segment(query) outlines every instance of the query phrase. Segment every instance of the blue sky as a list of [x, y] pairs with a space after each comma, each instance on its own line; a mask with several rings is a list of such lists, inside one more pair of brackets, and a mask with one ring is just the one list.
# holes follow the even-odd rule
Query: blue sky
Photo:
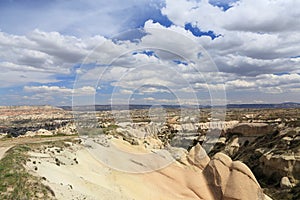
[[74, 100], [78, 104], [86, 104], [90, 103], [107, 104], [112, 102], [122, 104], [132, 103], [159, 104], [204, 104], [245, 103], [278, 103], [288, 101], [300, 102], [300, 25], [298, 21], [300, 14], [300, 3], [292, 0], [242, 0], [238, 1], [232, 0], [221, 1], [217, 0], [131, 0], [127, 1], [115, 0], [109, 1], [93, 0], [65, 1], [51, 0], [47, 1], [37, 0], [2, 0], [0, 4], [0, 66], [1, 70], [0, 105], [71, 105]]

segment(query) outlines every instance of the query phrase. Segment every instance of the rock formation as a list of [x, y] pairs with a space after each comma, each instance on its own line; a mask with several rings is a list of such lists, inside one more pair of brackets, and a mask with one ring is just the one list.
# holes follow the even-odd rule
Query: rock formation
[[282, 177], [281, 181], [280, 182], [280, 187], [284, 189], [287, 189], [292, 188], [292, 185], [288, 177]]
[[192, 148], [189, 152], [187, 156], [187, 158], [190, 164], [195, 166], [202, 170], [207, 166], [210, 161], [210, 159], [207, 155], [205, 151], [201, 146], [198, 142], [198, 144]]
[[[173, 157], [178, 157], [176, 160], [164, 168], [151, 171], [147, 173], [126, 173], [117, 171], [102, 164], [82, 146], [68, 142], [63, 148], [45, 144], [29, 153], [30, 158], [26, 165], [27, 169], [32, 173], [39, 176], [44, 177], [44, 182], [52, 188], [58, 199], [120, 199], [121, 196], [125, 199], [141, 199], [154, 200], [158, 199], [171, 200], [179, 200], [183, 199], [198, 200], [269, 200], [263, 193], [263, 192], [251, 171], [246, 165], [238, 161], [233, 161], [225, 154], [219, 153], [210, 159], [200, 144], [195, 145], [189, 152], [181, 148], [171, 147], [169, 150]], [[101, 136], [102, 141], [100, 145], [104, 148], [112, 150], [112, 145], [103, 145], [103, 141], [116, 145], [120, 145], [124, 148], [122, 149], [132, 153], [137, 153], [141, 150], [142, 144], [133, 146], [119, 138], [115, 138], [110, 136]], [[146, 163], [134, 162], [121, 158], [125, 162], [131, 162], [131, 167], [145, 167]], [[119, 159], [118, 154], [114, 154], [114, 157]]]
[[239, 161], [232, 161], [231, 158], [222, 153], [217, 153], [212, 159], [204, 169], [203, 173], [207, 179], [209, 185], [214, 194], [214, 199], [230, 200], [234, 199], [249, 200], [255, 200], [253, 199], [262, 200], [265, 198], [263, 193], [259, 185], [250, 169], [246, 165]]
[[244, 136], [259, 136], [268, 134], [272, 132], [273, 131], [273, 127], [268, 124], [264, 123], [239, 123], [229, 130], [228, 131], [228, 132], [233, 133], [240, 134]]

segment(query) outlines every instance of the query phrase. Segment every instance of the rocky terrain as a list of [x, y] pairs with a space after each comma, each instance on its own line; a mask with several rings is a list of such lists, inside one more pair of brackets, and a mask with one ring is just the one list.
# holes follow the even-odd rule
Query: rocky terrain
[[76, 134], [76, 128], [73, 122], [73, 115], [69, 112], [65, 111], [62, 109], [49, 106], [2, 106], [0, 109], [0, 135], [7, 135], [8, 137], [29, 136], [41, 135], [64, 134]]
[[[252, 173], [245, 164], [238, 161], [232, 161], [229, 157], [222, 153], [218, 153], [210, 159], [206, 154], [199, 144], [172, 162], [162, 169], [155, 170], [145, 173], [129, 173], [114, 169], [107, 163], [99, 160], [90, 154], [90, 148], [95, 149], [95, 146], [87, 148], [72, 142], [65, 143], [60, 145], [43, 145], [29, 152], [30, 159], [25, 166], [32, 175], [43, 177], [43, 183], [51, 187], [56, 198], [61, 199], [171, 199], [229, 199], [269, 199], [263, 193], [263, 191]], [[138, 145], [133, 146], [120, 138], [114, 138], [106, 137], [110, 144], [102, 148], [110, 149], [112, 145], [116, 145], [131, 153], [149, 152], [154, 149]], [[119, 158], [117, 162], [121, 162], [130, 169], [148, 170], [153, 163], [145, 163], [141, 166], [142, 159]], [[164, 154], [168, 160], [172, 158], [172, 154]]]
[[135, 116], [136, 123], [127, 122], [115, 123], [119, 127], [111, 131], [122, 135], [125, 140], [137, 145], [139, 144], [135, 138], [142, 138], [148, 135], [156, 136], [162, 142], [164, 147], [170, 146], [182, 149], [189, 150], [197, 144], [201, 144], [211, 157], [220, 152], [224, 153], [234, 160], [240, 160], [247, 164], [254, 173], [260, 183], [267, 193], [275, 199], [299, 199], [299, 176], [300, 172], [299, 163], [300, 159], [299, 155], [300, 147], [299, 139], [300, 127], [300, 109], [281, 109], [233, 109], [227, 110], [226, 117], [226, 121], [215, 120], [211, 120], [209, 114], [209, 110], [202, 110], [201, 117], [197, 116], [179, 117], [177, 110], [170, 110], [164, 123], [157, 123], [149, 122], [144, 118], [136, 119], [140, 114]]
[[[74, 113], [62, 109], [50, 107], [24, 107], [1, 107], [1, 127], [0, 156], [6, 158], [4, 152], [15, 145], [35, 143], [23, 154], [28, 158], [22, 167], [33, 177], [40, 177], [42, 183], [48, 192], [31, 196], [37, 199], [42, 195], [58, 199], [236, 199], [270, 199], [267, 194], [273, 199], [299, 199], [300, 195], [300, 121], [300, 108], [288, 109], [279, 108], [275, 109], [238, 108], [227, 109], [224, 119], [213, 117], [210, 109], [192, 110], [181, 110], [177, 108], [168, 108], [164, 110], [144, 109], [87, 112], [81, 111]], [[54, 139], [33, 142], [42, 139]], [[71, 138], [75, 134], [78, 139]]]

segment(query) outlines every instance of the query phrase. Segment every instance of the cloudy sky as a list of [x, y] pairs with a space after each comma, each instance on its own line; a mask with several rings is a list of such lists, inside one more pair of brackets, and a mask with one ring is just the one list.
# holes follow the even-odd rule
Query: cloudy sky
[[1, 0], [0, 5], [0, 105], [56, 105], [89, 104], [93, 103], [102, 104], [203, 104], [300, 102], [300, 1], [296, 0], [143, 0], [80, 0], [76, 1], [58, 0]]

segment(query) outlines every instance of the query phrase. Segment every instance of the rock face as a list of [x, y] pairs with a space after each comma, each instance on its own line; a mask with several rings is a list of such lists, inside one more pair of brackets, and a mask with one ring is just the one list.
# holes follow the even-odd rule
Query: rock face
[[200, 169], [206, 180], [214, 199], [219, 200], [258, 200], [271, 199], [263, 194], [262, 190], [260, 186], [252, 172], [245, 164], [239, 161], [232, 161], [230, 157], [222, 153], [218, 153], [210, 159], [200, 144], [198, 143], [188, 152], [187, 156], [187, 160], [190, 165], [195, 166]]
[[130, 137], [144, 138], [148, 136], [156, 136], [158, 133], [160, 129], [158, 128], [161, 128], [157, 125], [153, 123], [138, 123], [132, 124], [120, 123], [117, 125], [121, 126], [115, 130], [117, 130], [117, 132], [121, 133]]
[[229, 132], [231, 133], [240, 134], [244, 136], [259, 136], [268, 134], [272, 132], [273, 131], [273, 127], [265, 123], [240, 123], [238, 124], [228, 131]]
[[293, 155], [281, 154], [265, 153], [260, 157], [259, 161], [263, 167], [262, 172], [266, 175], [270, 177], [275, 175], [279, 177], [283, 177], [287, 175], [291, 175], [296, 179], [300, 180], [300, 173], [299, 175], [300, 167], [300, 153], [297, 153]]
[[261, 200], [265, 199], [264, 195], [259, 185], [250, 169], [246, 165], [241, 162], [237, 161], [232, 161], [230, 157], [222, 153], [217, 153], [203, 170], [203, 174], [204, 174], [207, 180], [210, 187], [214, 194], [214, 199], [231, 200], [235, 199], [248, 200]]
[[[228, 137], [224, 145], [219, 149], [229, 155], [235, 160], [240, 160], [247, 164], [253, 171], [258, 180], [265, 185], [280, 185], [282, 189], [287, 189], [294, 188], [300, 180], [300, 127], [283, 127], [271, 133], [258, 137], [236, 136]], [[227, 149], [231, 149], [231, 144], [235, 137], [238, 137], [240, 146], [238, 150], [232, 154]], [[242, 138], [246, 138], [248, 142], [241, 141]], [[253, 141], [249, 140], [249, 138], [255, 138]], [[272, 191], [268, 194], [272, 195]]]

